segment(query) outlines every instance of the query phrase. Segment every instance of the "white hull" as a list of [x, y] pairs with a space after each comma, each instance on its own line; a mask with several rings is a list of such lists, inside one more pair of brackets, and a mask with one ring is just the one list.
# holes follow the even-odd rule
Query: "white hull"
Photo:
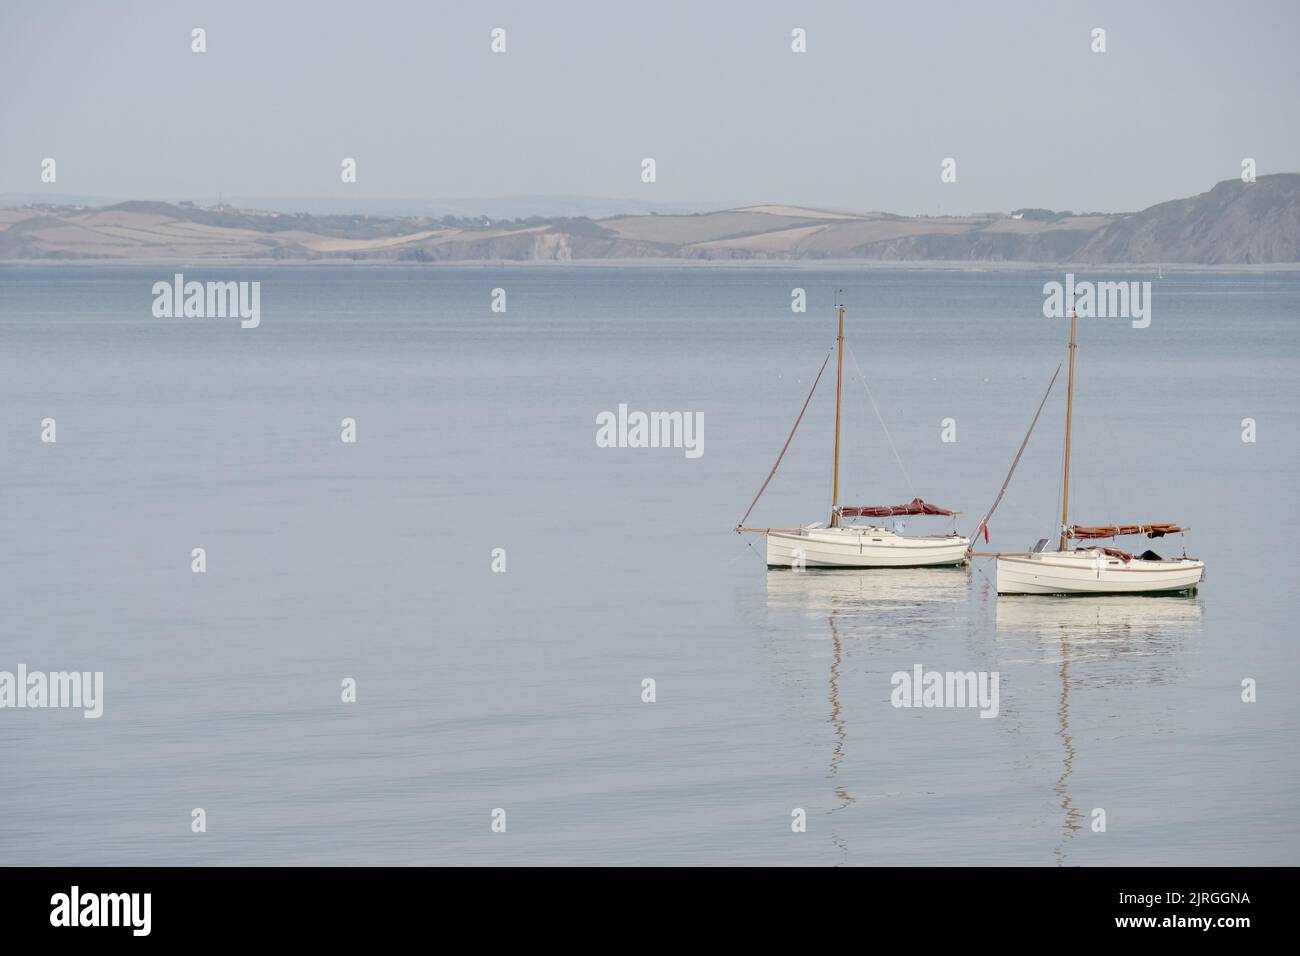
[[885, 529], [865, 526], [850, 526], [831, 528], [808, 528], [766, 532], [767, 565], [771, 567], [802, 568], [856, 568], [927, 567], [962, 564], [965, 560], [970, 540], [955, 534], [923, 537], [904, 537]]
[[1092, 548], [1069, 551], [1000, 556], [996, 560], [997, 593], [1001, 594], [1042, 595], [1077, 594], [1147, 594], [1186, 591], [1199, 584], [1204, 574], [1204, 562], [1195, 559], [1145, 560], [1134, 558], [1128, 561], [1112, 557], [1097, 549]]

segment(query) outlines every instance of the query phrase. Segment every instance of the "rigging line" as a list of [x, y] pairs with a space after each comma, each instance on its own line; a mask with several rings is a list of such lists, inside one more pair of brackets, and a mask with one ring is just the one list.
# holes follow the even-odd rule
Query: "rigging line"
[[[1065, 468], [1065, 455], [1066, 439], [1063, 427], [1060, 445], [1059, 466], [1056, 486], [1057, 494], [1053, 512], [1048, 527], [1060, 526], [1060, 518], [1063, 492], [1066, 473]], [[1058, 527], [1057, 533], [1058, 537], [1063, 529]], [[1070, 411], [1067, 407], [1067, 417]]]
[[[1091, 483], [1090, 487], [1099, 487], [1102, 500], [1103, 512], [1107, 517], [1108, 524], [1119, 525], [1120, 521], [1116, 521], [1109, 493], [1110, 482], [1103, 480]], [[1103, 414], [1099, 416], [1086, 416], [1089, 422], [1100, 421], [1102, 430], [1104, 428], [1107, 441], [1106, 449], [1115, 449], [1119, 447], [1114, 427], [1109, 416]]]
[[883, 417], [880, 413], [869, 385], [859, 366], [856, 356], [851, 347], [846, 342], [846, 347], [854, 364], [854, 368], [863, 384], [874, 411], [880, 423], [892, 453], [914, 498], [919, 497], [912, 483], [909, 475], [898, 453]]
[[829, 361], [831, 352], [829, 350], [826, 356], [797, 418], [772, 468], [746, 512], [736, 526], [737, 534], [747, 519], [776, 472], [794, 436]]
[[974, 548], [975, 542], [980, 531], [987, 527], [987, 523], [1002, 500], [1044, 407], [1062, 368], [1060, 363], [1057, 368], [1042, 399], [1028, 430], [1020, 446], [998, 494], [990, 508], [971, 534], [968, 552]]
[[[755, 556], [766, 565], [766, 559], [764, 555], [758, 553], [753, 547], [752, 542], [745, 541], [748, 550], [753, 552]], [[734, 556], [725, 564], [728, 566], [740, 558], [745, 556], [746, 552], [741, 551]]]
[[[1056, 485], [1057, 495], [1055, 500], [1054, 509], [1047, 525], [1049, 528], [1059, 524], [1059, 516], [1061, 512], [1061, 498], [1063, 489], [1064, 473], [1064, 438], [1062, 438], [1060, 446], [1061, 450], [1060, 455], [1061, 464], [1058, 470], [1058, 475]], [[1060, 534], [1059, 528], [1056, 534]]]

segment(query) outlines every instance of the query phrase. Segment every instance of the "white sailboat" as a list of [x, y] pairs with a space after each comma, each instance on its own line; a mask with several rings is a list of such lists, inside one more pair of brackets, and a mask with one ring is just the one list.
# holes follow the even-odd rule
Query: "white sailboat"
[[[1194, 590], [1204, 576], [1204, 562], [1188, 557], [1165, 559], [1149, 550], [1140, 555], [1097, 545], [1071, 545], [1076, 542], [1113, 538], [1126, 535], [1146, 535], [1150, 540], [1189, 530], [1173, 524], [1145, 524], [1101, 526], [1071, 525], [1068, 520], [1072, 411], [1074, 389], [1077, 317], [1070, 313], [1069, 366], [1064, 449], [1061, 525], [1057, 550], [1048, 551], [1046, 538], [1028, 553], [996, 553], [996, 589], [999, 594], [1032, 595], [1137, 594], [1173, 593]], [[980, 527], [987, 527], [987, 515]]]
[[744, 523], [776, 471], [801, 421], [828, 361], [827, 356], [775, 465], [736, 529], [738, 533], [762, 533], [766, 539], [766, 560], [768, 568], [908, 568], [956, 565], [966, 562], [970, 540], [954, 532], [945, 535], [907, 536], [878, 524], [845, 524], [858, 519], [929, 515], [952, 516], [959, 514], [930, 504], [918, 498], [902, 505], [849, 507], [839, 505], [839, 462], [845, 307], [841, 305], [838, 310], [836, 408], [831, 512], [828, 521], [791, 528], [746, 527]]

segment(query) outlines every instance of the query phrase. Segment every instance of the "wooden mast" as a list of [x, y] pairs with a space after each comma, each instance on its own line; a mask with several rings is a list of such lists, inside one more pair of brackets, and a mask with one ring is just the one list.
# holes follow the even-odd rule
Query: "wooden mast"
[[840, 304], [838, 311], [836, 409], [835, 424], [832, 505], [830, 520], [830, 526], [835, 527], [839, 525], [838, 499], [838, 482], [841, 408], [843, 343], [844, 339], [843, 329], [844, 325], [845, 307]]
[[1062, 501], [1061, 531], [1058, 550], [1063, 552], [1067, 550], [1068, 530], [1068, 506], [1071, 445], [1072, 405], [1075, 375], [1075, 356], [1077, 348], [1076, 333], [1077, 314], [1072, 308], [1070, 320], [1070, 328], [1068, 352], [1069, 365], [1065, 435]]

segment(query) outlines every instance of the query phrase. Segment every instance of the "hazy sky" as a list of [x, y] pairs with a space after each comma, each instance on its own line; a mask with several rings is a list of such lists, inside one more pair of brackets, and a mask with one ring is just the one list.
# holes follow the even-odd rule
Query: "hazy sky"
[[[226, 196], [442, 198], [568, 193], [669, 202], [783, 201], [849, 209], [937, 214], [1044, 206], [1120, 212], [1199, 192], [1240, 173], [1242, 158], [1254, 157], [1260, 174], [1300, 170], [1300, 2], [1029, 2], [557, 2], [492, 3], [379, 0], [360, 2], [85, 2], [1, 0], [0, 13], [0, 192], [172, 199]], [[57, 184], [40, 184], [42, 158], [57, 159]], [[207, 53], [189, 51], [193, 27], [207, 29]], [[358, 161], [358, 182], [339, 181], [344, 156]], [[657, 183], [641, 183], [641, 158], [657, 160]], [[957, 183], [940, 183], [943, 158], [957, 159]], [[506, 29], [507, 53], [489, 51], [493, 27]], [[794, 27], [807, 30], [807, 53], [790, 52]], [[1090, 50], [1092, 28], [1106, 29], [1106, 53]]]

